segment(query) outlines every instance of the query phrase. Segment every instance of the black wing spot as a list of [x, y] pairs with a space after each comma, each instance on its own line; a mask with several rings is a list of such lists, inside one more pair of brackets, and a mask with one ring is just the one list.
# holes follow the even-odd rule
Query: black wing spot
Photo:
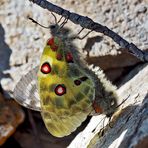
[[80, 85], [82, 81], [85, 81], [89, 78], [85, 76], [86, 77], [77, 78], [79, 79], [74, 80], [74, 84], [78, 86]]
[[80, 80], [76, 80], [75, 79], [74, 84], [78, 86], [79, 84], [80, 86], [81, 82]]
[[83, 77], [81, 77], [80, 79], [81, 81], [85, 81], [89, 78], [85, 76]]

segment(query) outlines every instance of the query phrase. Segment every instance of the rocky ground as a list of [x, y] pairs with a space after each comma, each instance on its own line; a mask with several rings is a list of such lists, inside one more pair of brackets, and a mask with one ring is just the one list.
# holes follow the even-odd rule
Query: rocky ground
[[[47, 11], [31, 3], [27, 0], [22, 1], [18, 0], [0, 0], [0, 75], [1, 85], [5, 95], [9, 99], [16, 84], [22, 75], [26, 73], [33, 67], [39, 63], [39, 59], [46, 41], [50, 36], [49, 31], [31, 22], [26, 18], [29, 16], [47, 26], [55, 21], [54, 20], [53, 16]], [[78, 1], [70, 0], [52, 0], [52, 2], [66, 9], [91, 18], [95, 21], [106, 26], [114, 31], [130, 42], [132, 42], [138, 46], [141, 50], [148, 50], [148, 0], [90, 0], [76, 0]], [[80, 52], [86, 57], [86, 61], [90, 64], [93, 64], [101, 67], [105, 72], [110, 80], [119, 87], [131, 79], [131, 78], [126, 79], [130, 71], [131, 71], [140, 64], [142, 64], [139, 60], [132, 55], [124, 51], [109, 38], [101, 34], [92, 33], [82, 41], [76, 40], [75, 43]], [[69, 144], [79, 131], [80, 129], [75, 133], [63, 140], [57, 139], [48, 134], [42, 123], [39, 114], [26, 110], [25, 111], [26, 119], [24, 123], [8, 141], [5, 146], [14, 141], [23, 147], [27, 148], [31, 145], [35, 147], [34, 139], [36, 135], [41, 135], [38, 142], [46, 147], [52, 143], [54, 148], [65, 147]], [[71, 28], [72, 34], [76, 34], [81, 28], [69, 22], [65, 25]], [[81, 35], [85, 34], [87, 31], [86, 29]], [[37, 121], [42, 124], [36, 124]]]

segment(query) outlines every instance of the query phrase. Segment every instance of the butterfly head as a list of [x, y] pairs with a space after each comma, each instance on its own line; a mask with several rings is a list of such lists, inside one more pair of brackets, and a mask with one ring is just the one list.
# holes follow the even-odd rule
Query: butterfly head
[[69, 32], [70, 34], [70, 29], [65, 27], [61, 27], [60, 25], [56, 24], [51, 24], [49, 27], [51, 35], [54, 36], [64, 37], [62, 36], [68, 37]]
[[116, 96], [110, 96], [108, 99], [107, 98], [105, 103], [107, 104], [103, 106], [105, 106], [104, 109], [104, 113], [107, 117], [111, 117], [113, 115], [117, 108], [117, 105]]
[[103, 97], [102, 99], [95, 99], [92, 106], [93, 106], [94, 110], [92, 114], [104, 114], [108, 117], [111, 117], [112, 115], [116, 110], [117, 106], [117, 102], [116, 100], [117, 96], [115, 94], [110, 96], [109, 96], [106, 98]]

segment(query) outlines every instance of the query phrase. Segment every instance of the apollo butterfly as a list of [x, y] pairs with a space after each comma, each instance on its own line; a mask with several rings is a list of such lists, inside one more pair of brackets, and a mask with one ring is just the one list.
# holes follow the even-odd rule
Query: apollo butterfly
[[14, 95], [16, 100], [22, 105], [31, 109], [35, 110], [40, 111], [46, 127], [51, 134], [57, 137], [63, 137], [68, 135], [75, 131], [87, 117], [88, 115], [97, 114], [102, 114], [109, 115], [113, 114], [116, 108], [117, 104], [117, 96], [114, 88], [110, 82], [106, 79], [100, 68], [93, 68], [93, 66], [89, 67], [81, 58], [76, 48], [70, 44], [71, 41], [67, 34], [65, 35], [65, 27], [59, 29], [59, 26], [56, 24], [50, 26], [52, 36], [47, 42], [42, 54], [39, 67], [37, 66], [24, 76], [21, 79], [17, 84], [14, 90]]

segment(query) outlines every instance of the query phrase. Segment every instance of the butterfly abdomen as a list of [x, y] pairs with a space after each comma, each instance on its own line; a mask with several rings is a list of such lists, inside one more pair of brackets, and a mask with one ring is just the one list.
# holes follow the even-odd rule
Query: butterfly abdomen
[[94, 80], [95, 86], [95, 99], [93, 103], [93, 107], [95, 111], [95, 113], [104, 114], [108, 116], [110, 116], [116, 111], [118, 103], [118, 97], [116, 91], [116, 87], [112, 85], [110, 81], [108, 81], [105, 75], [102, 70], [98, 67], [95, 67], [92, 65], [89, 67], [92, 72], [90, 74]]

